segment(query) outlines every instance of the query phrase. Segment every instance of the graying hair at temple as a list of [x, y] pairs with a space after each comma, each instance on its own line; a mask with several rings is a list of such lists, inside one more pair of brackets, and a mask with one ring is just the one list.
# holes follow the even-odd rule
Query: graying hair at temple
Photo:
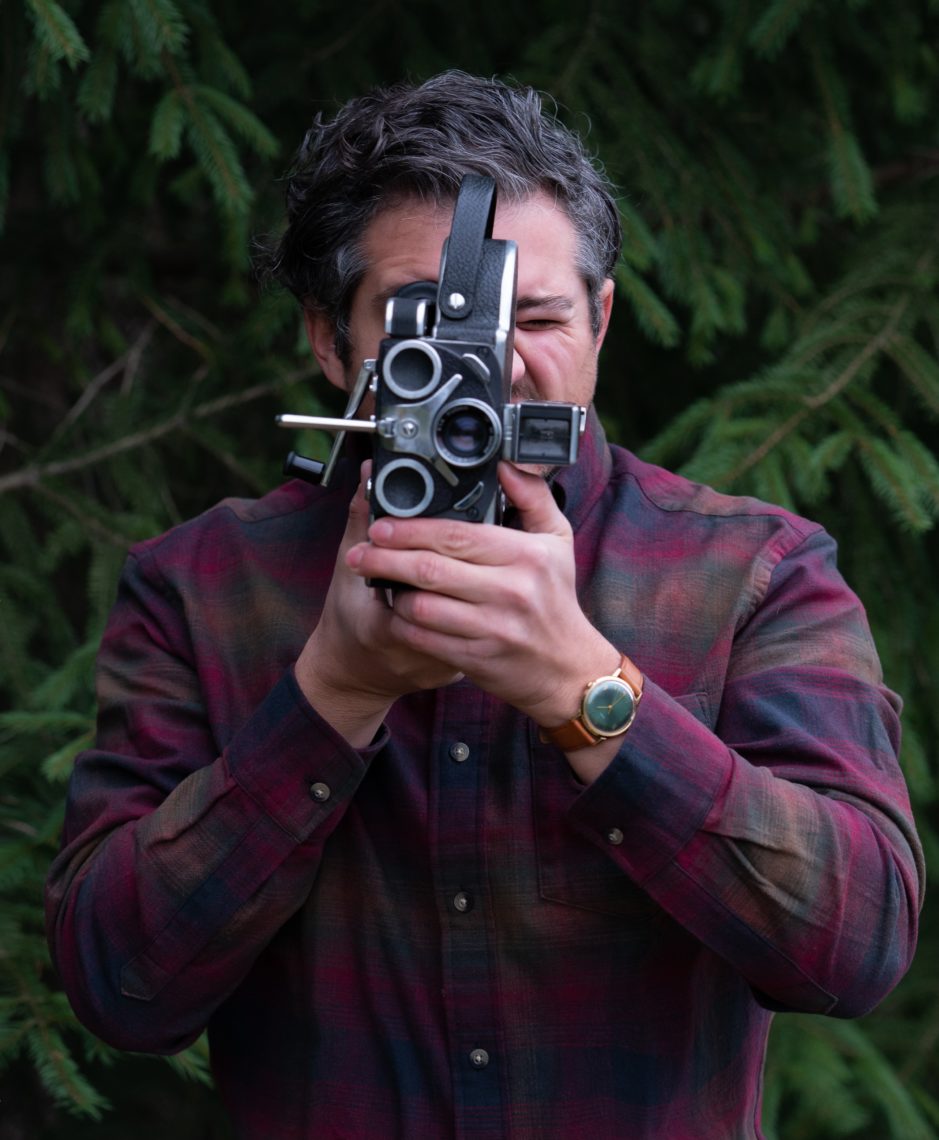
[[534, 89], [449, 70], [417, 86], [403, 83], [375, 89], [344, 104], [331, 119], [317, 113], [286, 178], [287, 229], [264, 260], [263, 273], [287, 286], [306, 306], [326, 314], [335, 326], [337, 353], [346, 365], [352, 364], [348, 322], [352, 298], [366, 267], [360, 239], [376, 212], [411, 196], [446, 206], [454, 200], [462, 174], [471, 171], [495, 177], [501, 202], [518, 203], [541, 191], [559, 202], [578, 233], [577, 267], [587, 286], [594, 335], [600, 328], [599, 292], [605, 279], [612, 276], [620, 252], [622, 232], [612, 186], [579, 137], [545, 109], [541, 96]]

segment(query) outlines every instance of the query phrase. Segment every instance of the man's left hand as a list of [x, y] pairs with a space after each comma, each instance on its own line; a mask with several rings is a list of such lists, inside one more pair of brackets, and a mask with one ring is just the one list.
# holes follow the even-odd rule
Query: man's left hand
[[576, 713], [587, 681], [619, 666], [620, 652], [588, 621], [577, 600], [573, 533], [544, 479], [502, 462], [499, 476], [508, 498], [519, 512], [523, 530], [453, 520], [381, 518], [369, 527], [370, 542], [357, 544], [345, 555], [349, 568], [364, 577], [402, 582], [414, 588], [395, 592], [389, 633], [422, 653], [452, 665], [483, 689], [500, 697], [544, 726], [558, 725]]

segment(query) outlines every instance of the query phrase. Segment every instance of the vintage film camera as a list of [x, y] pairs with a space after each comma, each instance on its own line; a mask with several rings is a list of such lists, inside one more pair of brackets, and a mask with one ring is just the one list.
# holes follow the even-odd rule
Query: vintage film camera
[[[501, 522], [503, 499], [497, 477], [498, 459], [553, 467], [575, 463], [587, 410], [577, 405], [547, 402], [510, 403], [517, 274], [517, 247], [513, 241], [491, 239], [496, 197], [494, 179], [469, 173], [462, 179], [449, 236], [443, 246], [439, 283], [419, 282], [406, 286], [387, 303], [384, 338], [376, 360], [365, 360], [342, 419], [282, 414], [276, 418], [280, 427], [329, 429], [338, 433], [326, 465], [290, 453], [284, 473], [327, 485], [347, 431], [367, 431], [374, 436], [372, 476], [368, 490], [371, 516], [456, 518], [484, 522]], [[356, 418], [367, 395], [373, 396], [374, 414], [368, 419]]]

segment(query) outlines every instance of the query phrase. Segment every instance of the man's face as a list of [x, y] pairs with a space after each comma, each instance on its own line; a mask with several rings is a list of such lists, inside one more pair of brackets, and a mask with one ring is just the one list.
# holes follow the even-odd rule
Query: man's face
[[[518, 300], [512, 380], [512, 400], [551, 400], [588, 405], [595, 391], [598, 353], [608, 323], [613, 285], [607, 280], [602, 293], [602, 323], [598, 338], [592, 333], [586, 285], [575, 268], [577, 235], [564, 210], [541, 193], [519, 205], [497, 206], [492, 237], [512, 239], [518, 244]], [[354, 297], [350, 317], [353, 368], [345, 369], [332, 348], [332, 331], [323, 319], [310, 314], [307, 322], [314, 349], [329, 380], [348, 390], [362, 359], [375, 356], [384, 333], [385, 302], [407, 283], [422, 280], [437, 282], [442, 244], [449, 233], [453, 209], [442, 209], [415, 199], [381, 211], [370, 223], [362, 240], [368, 267]]]

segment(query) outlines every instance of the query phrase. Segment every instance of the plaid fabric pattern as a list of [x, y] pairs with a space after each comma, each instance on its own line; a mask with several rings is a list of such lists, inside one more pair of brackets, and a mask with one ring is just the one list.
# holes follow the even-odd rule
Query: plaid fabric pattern
[[760, 1072], [773, 1009], [855, 1016], [869, 1010], [903, 975], [914, 946], [923, 867], [897, 759], [899, 700], [884, 687], [862, 608], [835, 568], [834, 542], [817, 526], [764, 503], [719, 495], [608, 447], [594, 417], [578, 463], [555, 482], [575, 531], [581, 603], [593, 622], [641, 667], [647, 682], [638, 717], [610, 768], [586, 788], [523, 716], [466, 682], [400, 700], [370, 750], [351, 750], [303, 699], [290, 669], [323, 605], [356, 473], [351, 462], [329, 492], [292, 482], [257, 501], [229, 501], [131, 552], [99, 657], [100, 723], [96, 747], [79, 757], [71, 783], [63, 848], [50, 873], [47, 910], [53, 955], [76, 1012], [96, 1034], [129, 1050], [177, 1051], [208, 1026], [217, 1081], [242, 1140], [509, 1138], [704, 1140], [759, 1137]]

